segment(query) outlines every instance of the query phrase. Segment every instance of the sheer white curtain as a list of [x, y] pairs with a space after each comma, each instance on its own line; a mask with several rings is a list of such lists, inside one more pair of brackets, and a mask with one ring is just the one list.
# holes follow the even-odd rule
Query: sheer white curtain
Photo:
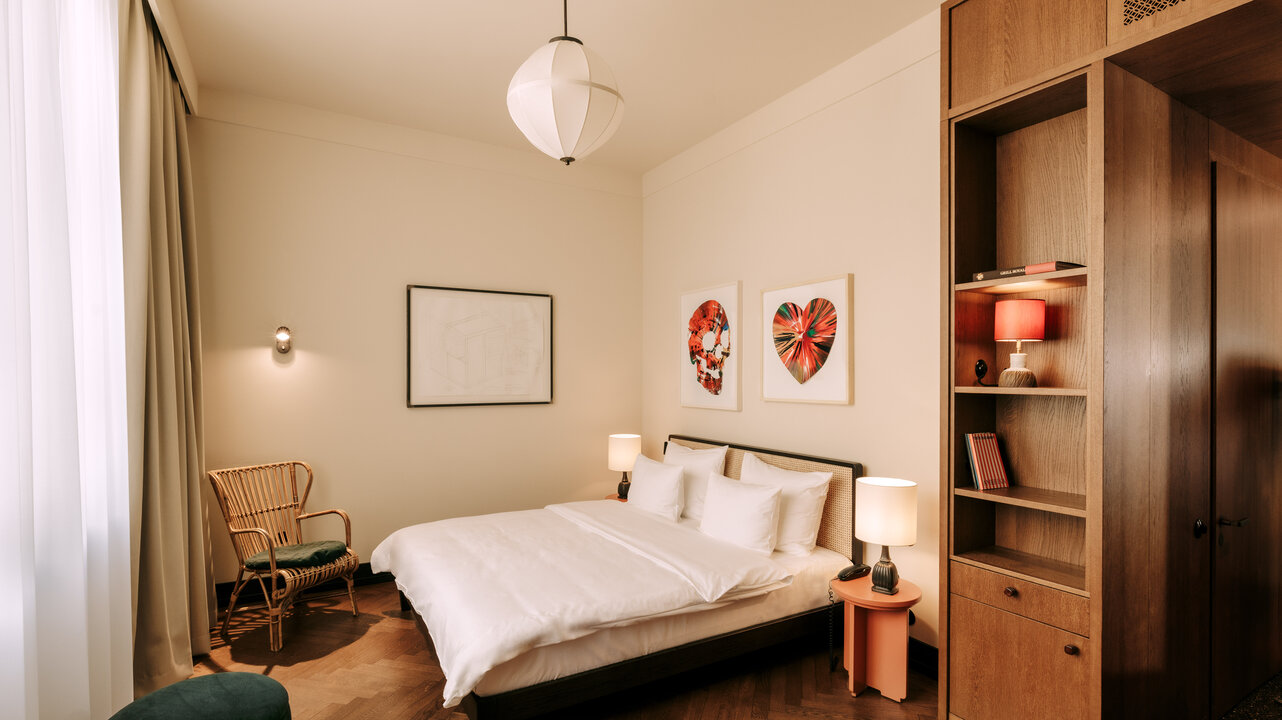
[[132, 699], [130, 538], [125, 383], [125, 347], [119, 186], [116, 0], [0, 0], [0, 293], [0, 630], [0, 696], [16, 718], [104, 718]]

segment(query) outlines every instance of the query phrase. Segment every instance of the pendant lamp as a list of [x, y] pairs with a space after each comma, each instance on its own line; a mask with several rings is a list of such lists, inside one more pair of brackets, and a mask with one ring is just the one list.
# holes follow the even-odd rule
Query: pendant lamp
[[536, 50], [517, 70], [508, 88], [507, 105], [513, 121], [529, 141], [542, 152], [567, 164], [587, 155], [605, 143], [617, 129], [622, 118], [624, 102], [611, 71], [599, 55], [585, 47], [580, 39], [568, 35], [568, 8], [563, 0], [564, 35], [549, 39], [549, 43]]

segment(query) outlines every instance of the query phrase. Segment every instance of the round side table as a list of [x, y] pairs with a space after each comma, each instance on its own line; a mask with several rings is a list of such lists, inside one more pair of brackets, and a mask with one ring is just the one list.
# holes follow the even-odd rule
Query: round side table
[[898, 594], [890, 595], [873, 592], [871, 575], [844, 582], [833, 580], [830, 585], [836, 596], [844, 602], [844, 665], [848, 672], [848, 688], [853, 696], [870, 686], [877, 689], [885, 697], [900, 703], [906, 696], [907, 677], [908, 609], [921, 599], [921, 591], [915, 584], [901, 579], [898, 584]]

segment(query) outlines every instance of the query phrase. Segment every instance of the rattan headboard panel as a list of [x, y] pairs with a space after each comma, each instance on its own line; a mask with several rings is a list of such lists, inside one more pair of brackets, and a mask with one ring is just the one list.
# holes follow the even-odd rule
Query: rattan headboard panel
[[693, 449], [699, 449], [729, 445], [725, 465], [725, 476], [739, 479], [744, 453], [750, 452], [766, 463], [785, 469], [801, 472], [833, 472], [818, 534], [817, 544], [852, 558], [855, 563], [862, 563], [863, 543], [853, 538], [854, 480], [862, 475], [862, 464], [746, 446], [680, 435], [670, 435], [668, 440]]

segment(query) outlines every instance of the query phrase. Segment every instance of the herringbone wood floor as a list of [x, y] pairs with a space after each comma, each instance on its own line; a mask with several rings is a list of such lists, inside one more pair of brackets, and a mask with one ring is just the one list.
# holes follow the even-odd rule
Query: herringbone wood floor
[[[294, 720], [464, 720], [466, 716], [441, 707], [442, 674], [434, 652], [416, 629], [409, 613], [401, 613], [394, 584], [385, 583], [357, 588], [360, 616], [352, 617], [345, 592], [300, 603], [284, 624], [284, 649], [278, 653], [269, 653], [265, 609], [258, 607], [239, 609], [233, 618], [228, 640], [213, 635], [213, 651], [197, 664], [196, 675], [227, 671], [266, 673], [287, 687]], [[821, 720], [829, 718], [856, 718], [870, 720], [933, 720], [936, 715], [936, 685], [933, 679], [909, 672], [909, 698], [899, 705], [870, 690], [853, 699], [847, 691], [845, 670], [828, 671], [827, 651], [787, 646], [638, 690], [623, 698], [610, 698], [556, 714], [557, 718], [588, 718], [604, 720], [737, 720], [742, 717], [763, 720]]]

